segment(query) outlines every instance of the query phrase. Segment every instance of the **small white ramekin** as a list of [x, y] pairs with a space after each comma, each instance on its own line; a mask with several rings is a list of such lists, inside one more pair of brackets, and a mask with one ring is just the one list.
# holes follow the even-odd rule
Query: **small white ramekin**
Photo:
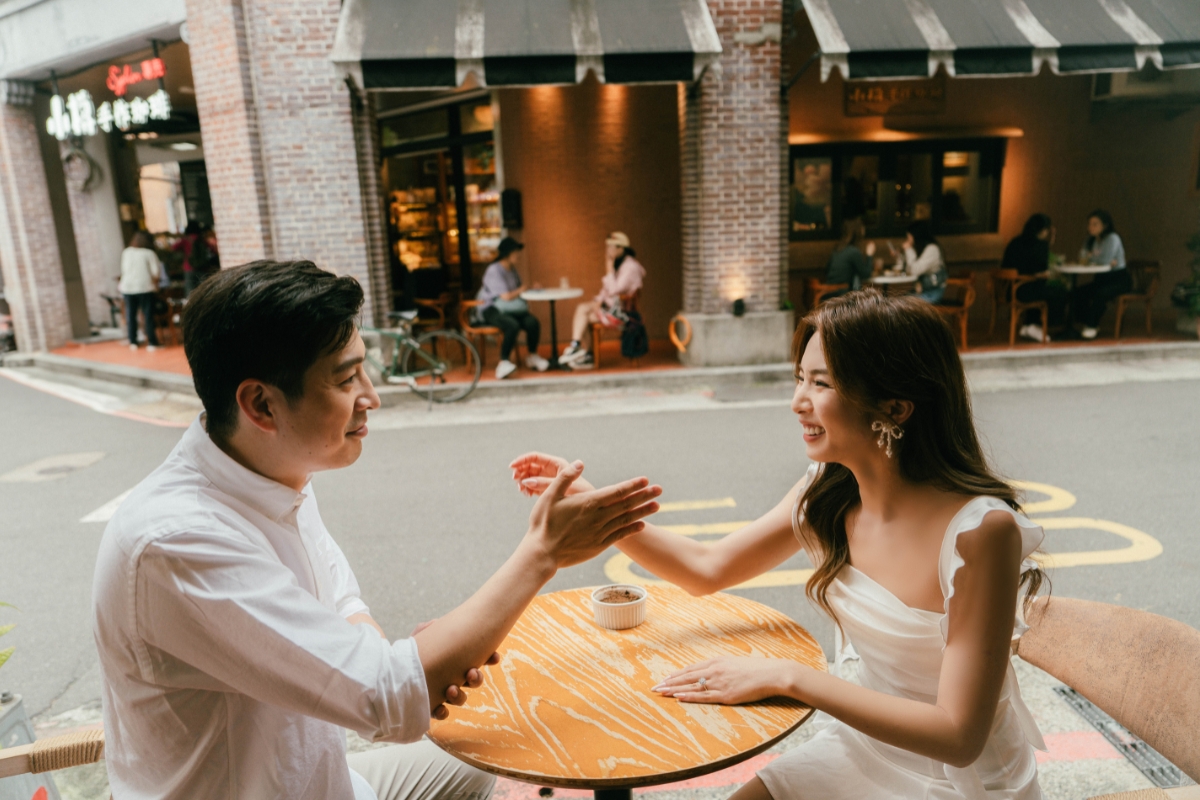
[[[621, 630], [636, 627], [646, 620], [647, 592], [644, 587], [627, 584], [614, 584], [600, 587], [593, 591], [591, 597], [595, 621], [599, 626], [612, 630]], [[640, 599], [630, 602], [617, 604], [601, 602], [598, 597], [611, 589], [626, 589], [640, 595]]]

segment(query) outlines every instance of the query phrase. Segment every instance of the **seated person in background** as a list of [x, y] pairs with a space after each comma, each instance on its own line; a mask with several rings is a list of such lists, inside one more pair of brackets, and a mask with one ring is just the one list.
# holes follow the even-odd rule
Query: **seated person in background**
[[606, 239], [605, 270], [600, 293], [590, 302], [582, 302], [575, 308], [572, 331], [572, 340], [564, 349], [559, 360], [575, 369], [586, 369], [594, 365], [594, 359], [584, 342], [590, 323], [600, 323], [610, 327], [620, 327], [620, 320], [612, 314], [620, 309], [620, 297], [636, 294], [642, 287], [646, 270], [636, 259], [628, 237], [623, 232], [614, 232]]
[[[137, 486], [113, 516], [100, 543], [93, 588], [93, 627], [100, 663], [108, 775], [114, 796], [179, 800], [399, 800], [404, 797], [486, 800], [495, 780], [422, 740], [432, 716], [441, 719], [483, 680], [477, 668], [499, 658], [494, 652], [532, 599], [559, 569], [592, 558], [623, 537], [640, 531], [660, 491], [641, 479], [567, 498], [566, 491], [582, 472], [582, 462], [571, 464], [531, 511], [529, 528], [512, 556], [471, 598], [432, 623], [421, 624], [410, 637], [390, 641], [370, 614], [348, 561], [322, 521], [310, 480], [315, 472], [349, 466], [359, 458], [367, 432], [367, 415], [381, 403], [364, 369], [365, 346], [357, 328], [364, 295], [358, 282], [303, 262], [261, 262], [223, 271], [196, 287], [183, 314], [185, 351], [203, 409], [166, 461]], [[409, 743], [346, 756], [346, 728], [371, 741]], [[407, 560], [402, 536], [391, 552], [398, 568]]]
[[500, 361], [496, 368], [495, 376], [500, 380], [511, 375], [517, 368], [510, 358], [520, 332], [525, 330], [527, 347], [526, 366], [542, 373], [548, 368], [549, 362], [537, 353], [540, 334], [540, 322], [529, 310], [526, 301], [520, 297], [524, 289], [519, 275], [516, 270], [520, 252], [525, 246], [511, 237], [504, 237], [498, 247], [498, 260], [487, 267], [476, 298], [483, 304], [478, 308], [484, 323], [501, 329], [502, 337]]
[[[1050, 247], [1054, 243], [1055, 232], [1048, 214], [1036, 213], [1028, 219], [1021, 234], [1010, 241], [1005, 250], [1001, 264], [1002, 268], [1015, 270], [1021, 275], [1045, 275], [1049, 263]], [[1038, 280], [1022, 285], [1017, 292], [1017, 300], [1024, 302], [1046, 301], [1048, 308], [1048, 324], [1053, 327], [1062, 323], [1067, 297], [1066, 289], [1059, 283], [1050, 283], [1043, 277]], [[1038, 341], [1046, 341], [1047, 337], [1040, 324], [1040, 313], [1035, 309], [1029, 309], [1025, 311], [1019, 332], [1021, 336]]]
[[1132, 279], [1126, 268], [1125, 252], [1121, 238], [1116, 232], [1111, 215], [1103, 209], [1097, 209], [1088, 216], [1087, 227], [1089, 237], [1080, 253], [1081, 264], [1112, 266], [1112, 272], [1095, 274], [1091, 282], [1078, 288], [1073, 298], [1084, 326], [1081, 331], [1082, 338], [1094, 339], [1098, 332], [1097, 328], [1109, 301], [1132, 290]]
[[917, 296], [931, 303], [938, 303], [944, 295], [948, 272], [941, 250], [932, 233], [932, 228], [928, 220], [919, 220], [910, 224], [907, 229], [907, 236], [897, 257], [896, 266], [905, 270], [909, 275], [918, 277]]
[[825, 295], [827, 297], [839, 296], [851, 290], [859, 289], [872, 275], [871, 258], [875, 252], [874, 242], [861, 243], [865, 233], [865, 226], [860, 218], [845, 220], [842, 225], [842, 236], [829, 260], [824, 283], [832, 285], [847, 284], [850, 288]]

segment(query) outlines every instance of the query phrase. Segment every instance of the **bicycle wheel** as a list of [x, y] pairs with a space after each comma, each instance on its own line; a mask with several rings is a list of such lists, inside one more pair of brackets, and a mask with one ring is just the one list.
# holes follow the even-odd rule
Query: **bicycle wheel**
[[467, 338], [456, 332], [447, 330], [437, 330], [422, 334], [414, 339], [415, 345], [406, 346], [400, 360], [401, 374], [411, 379], [413, 390], [423, 397], [440, 403], [455, 402], [468, 396], [476, 386], [482, 371], [482, 364], [477, 351]]

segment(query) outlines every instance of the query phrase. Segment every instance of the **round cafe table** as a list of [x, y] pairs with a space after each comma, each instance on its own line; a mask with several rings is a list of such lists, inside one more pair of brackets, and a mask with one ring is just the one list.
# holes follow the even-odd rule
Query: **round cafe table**
[[911, 285], [916, 283], [918, 279], [917, 277], [904, 274], [905, 275], [878, 275], [870, 277], [869, 282], [881, 287], [884, 293], [889, 296], [910, 293], [912, 289]]
[[551, 347], [550, 369], [555, 370], [562, 368], [559, 362], [556, 329], [556, 316], [555, 303], [560, 300], [574, 299], [583, 295], [583, 288], [562, 288], [530, 289], [523, 292], [521, 297], [530, 302], [544, 301], [549, 302]]
[[1070, 277], [1070, 291], [1066, 317], [1066, 327], [1063, 335], [1056, 334], [1056, 339], [1075, 339], [1080, 338], [1074, 327], [1074, 302], [1078, 279], [1080, 275], [1092, 275], [1114, 271], [1113, 267], [1109, 265], [1061, 264], [1050, 269]]
[[649, 591], [646, 623], [631, 629], [611, 632], [594, 623], [589, 588], [563, 591], [536, 597], [501, 646], [501, 664], [486, 669], [486, 682], [444, 721], [433, 721], [429, 735], [432, 741], [457, 758], [490, 773], [540, 785], [594, 790], [597, 800], [629, 800], [632, 788], [681, 781], [729, 767], [761, 752], [791, 733], [814, 712], [796, 700], [780, 698], [738, 706], [681, 703], [650, 690], [670, 673], [695, 662], [722, 655], [759, 656], [791, 659], [825, 671], [827, 662], [819, 645], [803, 627], [772, 608], [734, 595], [722, 594], [696, 598], [675, 587], [653, 586]]

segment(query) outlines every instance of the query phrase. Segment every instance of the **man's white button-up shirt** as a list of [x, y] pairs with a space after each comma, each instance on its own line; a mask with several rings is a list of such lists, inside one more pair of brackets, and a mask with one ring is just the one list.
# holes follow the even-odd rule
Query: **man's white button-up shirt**
[[107, 767], [115, 798], [225, 798], [247, 800], [354, 797], [345, 756], [345, 727], [371, 740], [414, 742], [428, 730], [430, 713], [427, 690], [414, 639], [387, 642], [370, 626], [349, 624], [345, 617], [367, 611], [352, 569], [321, 521], [311, 485], [300, 493], [244, 468], [215, 445], [197, 419], [165, 462], [141, 483], [121, 505], [106, 529], [99, 551], [94, 586], [94, 630], [102, 674]]

